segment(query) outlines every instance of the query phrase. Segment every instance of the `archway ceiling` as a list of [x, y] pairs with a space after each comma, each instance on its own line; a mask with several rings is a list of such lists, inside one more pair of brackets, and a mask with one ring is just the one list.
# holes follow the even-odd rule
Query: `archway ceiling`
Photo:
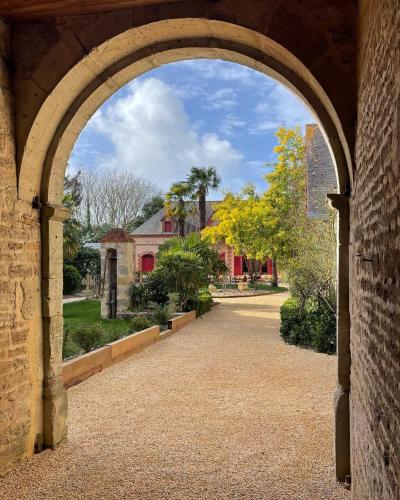
[[[73, 0], [0, 0], [0, 15], [10, 19], [21, 20], [44, 18], [49, 17], [68, 16], [118, 10], [139, 6], [173, 3], [187, 3], [187, 0]], [[342, 24], [346, 16], [350, 25], [358, 4], [358, 0], [304, 0], [300, 2], [296, 0], [273, 0], [273, 10], [278, 9], [282, 5], [294, 12], [319, 12], [323, 24], [332, 22]], [[254, 0], [253, 9], [262, 11], [265, 0]], [[218, 4], [217, 0], [202, 1], [190, 0], [195, 4]]]
[[0, 15], [14, 19], [27, 19], [49, 17], [75, 15], [97, 12], [104, 12], [128, 8], [145, 5], [176, 2], [181, 0], [85, 0], [83, 3], [82, 0], [0, 0]]

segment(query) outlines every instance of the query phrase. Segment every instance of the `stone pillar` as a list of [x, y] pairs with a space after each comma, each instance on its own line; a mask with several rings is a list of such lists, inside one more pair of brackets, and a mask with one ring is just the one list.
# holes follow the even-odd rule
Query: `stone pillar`
[[130, 297], [129, 290], [134, 280], [134, 237], [122, 229], [112, 229], [101, 239], [101, 310], [102, 318], [108, 318], [109, 286], [109, 279], [108, 270], [106, 266], [107, 258], [107, 251], [112, 250], [116, 250], [117, 266], [117, 313], [126, 311], [130, 303]]
[[66, 437], [67, 433], [66, 419], [67, 415], [67, 396], [62, 381], [63, 310], [62, 306], [63, 288], [63, 223], [70, 215], [69, 210], [61, 206], [43, 205], [41, 209], [42, 268], [42, 300], [43, 322], [43, 359], [44, 369], [43, 392], [43, 446], [53, 448], [60, 444]]
[[351, 364], [350, 339], [350, 316], [349, 275], [350, 271], [349, 264], [350, 238], [349, 205], [349, 197], [341, 194], [328, 194], [331, 204], [338, 212], [338, 244], [337, 267], [338, 271], [337, 288], [337, 353], [338, 373], [337, 388], [334, 398], [335, 426], [335, 458], [336, 476], [338, 480], [343, 481], [351, 473], [350, 464], [350, 376]]

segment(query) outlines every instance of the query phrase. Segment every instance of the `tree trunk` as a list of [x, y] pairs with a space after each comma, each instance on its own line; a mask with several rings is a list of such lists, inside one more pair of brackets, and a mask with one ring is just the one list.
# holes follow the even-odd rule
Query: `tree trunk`
[[178, 233], [180, 237], [184, 237], [185, 235], [185, 219], [181, 217], [180, 216], [178, 223]]
[[206, 226], [206, 199], [205, 194], [200, 194], [199, 197], [199, 210], [200, 226], [200, 230], [204, 229]]
[[180, 214], [178, 218], [178, 233], [180, 237], [184, 237], [185, 235], [185, 217], [183, 216], [184, 208], [184, 202], [183, 200], [179, 200], [179, 210]]
[[272, 259], [272, 280], [271, 282], [272, 286], [277, 287], [278, 285], [278, 276], [277, 263], [275, 259]]

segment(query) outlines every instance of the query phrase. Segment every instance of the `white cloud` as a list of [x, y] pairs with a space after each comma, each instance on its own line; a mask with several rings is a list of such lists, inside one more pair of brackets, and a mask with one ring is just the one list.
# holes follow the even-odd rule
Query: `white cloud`
[[238, 104], [236, 92], [231, 88], [221, 88], [211, 93], [205, 97], [205, 107], [209, 109], [218, 110], [228, 110], [233, 108]]
[[258, 135], [277, 130], [280, 126], [291, 127], [299, 126], [302, 127], [307, 123], [314, 122], [315, 120], [302, 101], [290, 91], [280, 84], [276, 83], [273, 89], [263, 95], [261, 99], [258, 103], [255, 110], [258, 118], [250, 132]]
[[234, 114], [229, 114], [224, 116], [223, 122], [219, 129], [221, 133], [227, 136], [231, 136], [236, 135], [236, 133], [248, 125], [245, 119], [241, 118]]
[[252, 69], [242, 65], [221, 60], [211, 60], [203, 59], [199, 59], [197, 60], [189, 60], [178, 63], [193, 72], [197, 72], [202, 79], [216, 80], [214, 79], [239, 83], [245, 85], [258, 86], [266, 77]]
[[215, 133], [198, 134], [196, 123], [191, 123], [181, 100], [177, 97], [172, 88], [156, 78], [149, 78], [144, 80], [133, 82], [127, 87], [127, 95], [115, 100], [104, 109], [101, 114], [94, 115], [89, 126], [104, 136], [113, 144], [114, 153], [102, 158], [97, 167], [118, 168], [131, 171], [148, 178], [159, 185], [162, 189], [167, 190], [171, 182], [184, 178], [191, 166], [198, 165], [207, 165], [216, 167], [221, 177], [228, 178], [240, 171], [240, 164], [243, 158], [241, 153], [233, 148], [232, 144], [227, 140], [222, 139]]

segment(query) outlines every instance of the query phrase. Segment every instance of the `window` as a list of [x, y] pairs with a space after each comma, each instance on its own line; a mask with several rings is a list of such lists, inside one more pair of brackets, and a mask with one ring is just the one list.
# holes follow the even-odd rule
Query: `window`
[[149, 272], [153, 271], [154, 267], [154, 256], [151, 254], [146, 254], [142, 256], [142, 272]]
[[163, 224], [163, 232], [168, 232], [166, 233], [172, 232], [172, 222], [170, 221], [164, 221]]

